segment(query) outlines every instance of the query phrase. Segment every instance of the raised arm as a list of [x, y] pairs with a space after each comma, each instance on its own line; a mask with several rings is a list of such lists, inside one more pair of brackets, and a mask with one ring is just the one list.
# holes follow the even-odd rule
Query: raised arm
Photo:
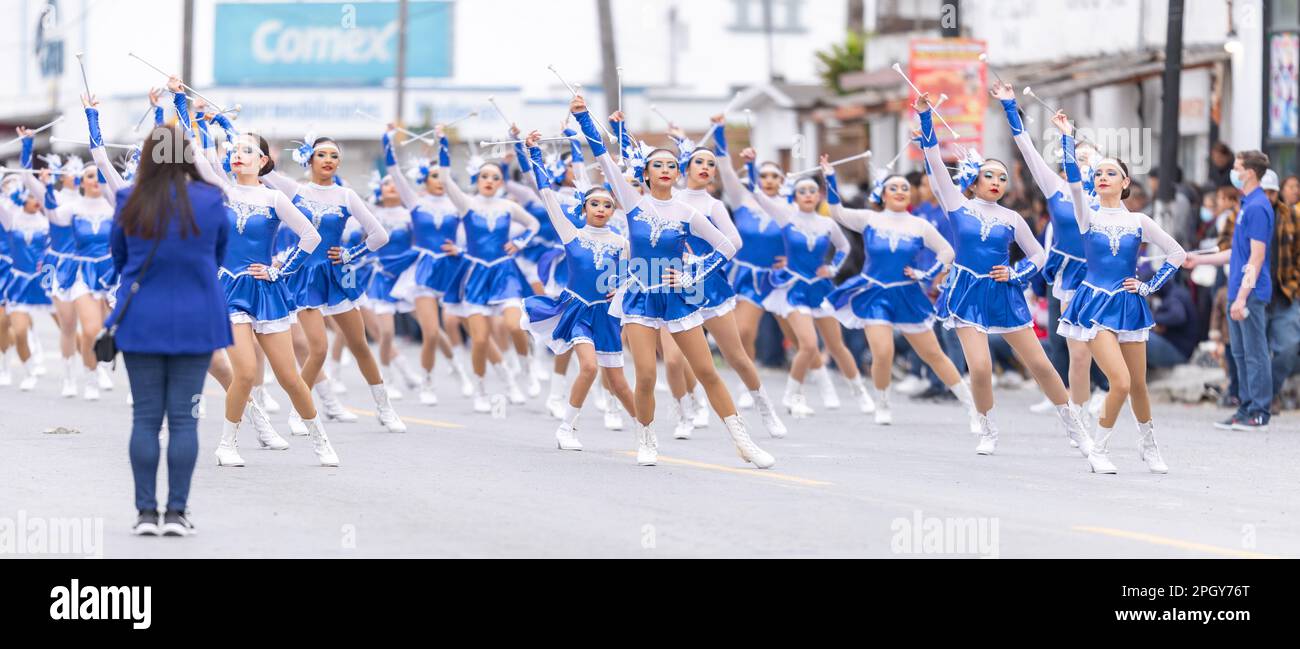
[[402, 204], [408, 210], [415, 208], [418, 201], [418, 194], [403, 173], [398, 162], [392, 140], [392, 130], [384, 132], [382, 139], [382, 145], [384, 153], [386, 170], [393, 182]]
[[[931, 176], [933, 183], [932, 188], [945, 212], [954, 212], [965, 205], [967, 199], [953, 182], [951, 177], [946, 171], [938, 146], [938, 140], [927, 95], [923, 95], [917, 101], [920, 123], [921, 147], [926, 161], [932, 171]], [[925, 110], [919, 110], [922, 105]]]
[[117, 191], [130, 185], [120, 175], [112, 164], [105, 149], [99, 121], [98, 102], [93, 96], [88, 98], [83, 98], [89, 131], [89, 147], [91, 155], [99, 172], [107, 182], [109, 191], [102, 193], [111, 204], [115, 204]]
[[769, 196], [757, 186], [750, 192], [762, 211], [768, 215], [779, 225], [783, 227], [789, 223], [795, 208], [783, 197], [774, 198]]
[[528, 153], [532, 162], [531, 169], [538, 186], [542, 187], [541, 197], [549, 219], [561, 241], [566, 244], [576, 238], [578, 230], [565, 214], [556, 194], [547, 184], [542, 164], [542, 150], [535, 146], [529, 146]]
[[[725, 133], [725, 128], [718, 126], [714, 131], [714, 138], [719, 160], [720, 175], [724, 198], [733, 206], [740, 206], [749, 198], [749, 194], [734, 168], [734, 163], [729, 154]], [[714, 116], [715, 125], [720, 122], [721, 116]]]
[[1016, 103], [1014, 89], [1008, 84], [999, 84], [991, 94], [1001, 102], [1015, 143], [1025, 161], [1036, 184], [1046, 199], [1060, 192], [1064, 193], [1061, 180], [1054, 170], [1048, 165], [1034, 145], [1031, 136], [1025, 129]]
[[823, 171], [827, 184], [827, 198], [831, 218], [839, 224], [857, 232], [864, 232], [870, 221], [871, 216], [877, 212], [869, 210], [847, 208], [843, 206], [838, 187], [837, 178], [833, 168], [826, 164], [825, 156], [823, 156]]
[[[463, 214], [469, 211], [471, 207], [471, 199], [464, 192], [456, 182], [451, 172], [449, 156], [443, 156], [440, 150], [437, 169], [445, 190], [446, 195], [456, 208], [459, 214]], [[438, 135], [441, 141], [445, 140], [445, 135], [439, 130]]]
[[1073, 136], [1067, 133], [1063, 133], [1062, 138], [1063, 162], [1067, 176], [1076, 222], [1081, 233], [1086, 233], [1089, 229], [1091, 213], [1091, 208], [1083, 190], [1081, 174], [1075, 155], [1075, 146]]
[[640, 193], [627, 182], [617, 165], [609, 154], [603, 142], [592, 117], [586, 108], [585, 100], [580, 96], [576, 96], [571, 103], [570, 108], [584, 136], [597, 159], [606, 180], [611, 186], [617, 200], [626, 209], [631, 210], [641, 199]]

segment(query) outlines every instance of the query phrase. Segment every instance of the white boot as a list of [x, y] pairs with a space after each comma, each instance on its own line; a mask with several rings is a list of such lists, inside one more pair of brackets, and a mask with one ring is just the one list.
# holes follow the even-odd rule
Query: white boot
[[343, 406], [337, 395], [329, 386], [329, 382], [325, 380], [317, 383], [314, 387], [314, 391], [317, 397], [317, 402], [326, 420], [335, 421], [343, 423], [355, 422], [359, 419], [357, 415]]
[[400, 354], [393, 359], [391, 364], [396, 369], [399, 376], [405, 384], [409, 390], [417, 390], [421, 388], [424, 382], [425, 376], [423, 372], [417, 371], [405, 357]]
[[641, 466], [652, 466], [657, 464], [657, 439], [650, 425], [643, 425], [637, 422], [637, 440], [638, 444], [637, 455], [637, 464]]
[[280, 412], [282, 408], [278, 401], [273, 398], [269, 392], [264, 386], [253, 387], [252, 396], [253, 401], [257, 402], [266, 414], [276, 414]]
[[98, 385], [101, 390], [110, 391], [114, 389], [114, 383], [110, 372], [108, 368], [107, 364], [101, 363], [97, 365], [96, 374]]
[[991, 455], [995, 452], [998, 439], [998, 430], [990, 417], [991, 411], [990, 412], [979, 416], [979, 422], [981, 429], [979, 442], [976, 450], [977, 454], [984, 455]]
[[492, 409], [491, 400], [487, 392], [485, 379], [480, 377], [477, 381], [474, 393], [473, 408], [476, 413], [490, 413]]
[[[609, 409], [609, 401], [613, 398], [604, 387], [598, 379], [593, 385], [591, 391], [591, 398], [594, 399], [593, 404], [598, 410], [605, 411]], [[557, 374], [552, 374], [551, 381], [553, 386], [556, 379], [563, 379], [561, 383], [567, 383], [567, 377]]]
[[890, 408], [889, 395], [888, 389], [882, 390], [873, 388], [875, 395], [875, 399], [874, 422], [878, 425], [892, 425], [892, 413]]
[[381, 371], [381, 379], [383, 379], [383, 385], [385, 385], [387, 394], [390, 401], [400, 400], [404, 398], [404, 393], [392, 383], [387, 380], [393, 376], [393, 373], [390, 366]]
[[674, 408], [676, 412], [677, 420], [674, 430], [674, 438], [680, 440], [689, 440], [695, 427], [690, 415], [688, 401], [692, 397], [688, 394], [676, 402]]
[[308, 430], [303, 419], [301, 417], [296, 411], [291, 411], [288, 417], [288, 424], [291, 434], [295, 436], [304, 436], [308, 435]]
[[1149, 421], [1144, 423], [1138, 422], [1139, 438], [1139, 450], [1141, 459], [1145, 462], [1152, 473], [1163, 474], [1168, 473], [1168, 467], [1162, 458], [1155, 439], [1153, 421]]
[[464, 347], [454, 347], [452, 351], [451, 371], [456, 375], [460, 382], [462, 396], [469, 397], [473, 395], [475, 391], [475, 384], [467, 367]]
[[547, 374], [542, 366], [540, 358], [537, 354], [533, 353], [528, 355], [527, 370], [527, 392], [529, 397], [538, 397], [541, 393], [541, 383], [543, 379]]
[[1060, 406], [1055, 406], [1058, 415], [1073, 446], [1075, 446], [1085, 458], [1090, 454], [1093, 443], [1081, 419], [1079, 408], [1072, 404], [1068, 403]]
[[804, 419], [816, 413], [807, 402], [805, 395], [801, 391], [790, 396], [788, 411], [794, 419]]
[[377, 417], [381, 425], [385, 427], [390, 433], [407, 433], [407, 427], [395, 411], [390, 402], [389, 390], [385, 384], [381, 384], [369, 386], [376, 406]]
[[737, 449], [742, 459], [753, 464], [760, 469], [767, 469], [775, 465], [775, 458], [757, 446], [752, 440], [748, 433], [744, 422], [739, 415], [733, 415], [724, 419], [725, 424], [733, 442]]
[[755, 399], [754, 397], [743, 382], [737, 382], [735, 394], [738, 395], [736, 404], [739, 409], [743, 410], [752, 409], [755, 405]]
[[324, 430], [321, 418], [319, 414], [316, 418], [304, 421], [313, 445], [313, 449], [316, 454], [321, 465], [328, 467], [339, 467], [339, 459], [330, 442]]
[[526, 398], [517, 381], [517, 373], [510, 370], [508, 366], [504, 363], [500, 363], [492, 366], [499, 379], [507, 385], [507, 396], [510, 403], [516, 405], [520, 405], [526, 403]]
[[328, 357], [323, 372], [324, 380], [328, 385], [330, 390], [335, 394], [344, 394], [347, 390], [346, 384], [335, 377], [341, 376], [340, 370], [341, 362]]
[[855, 400], [858, 404], [860, 411], [865, 414], [868, 414], [876, 411], [877, 405], [873, 399], [862, 375], [860, 375], [855, 379], [850, 381], [850, 385], [851, 391]]
[[840, 401], [827, 367], [822, 367], [811, 371], [815, 381], [817, 382], [823, 406], [828, 409], [838, 409], [841, 405]]
[[237, 438], [239, 423], [223, 420], [223, 428], [220, 441], [215, 453], [219, 466], [234, 467], [245, 467], [245, 462], [238, 453]]
[[13, 347], [0, 353], [0, 387], [7, 387], [12, 385], [12, 376], [10, 368], [10, 358]]
[[80, 366], [75, 357], [69, 357], [64, 359], [65, 370], [61, 388], [61, 396], [64, 398], [74, 398], [78, 395], [77, 382]]
[[1114, 428], [1105, 428], [1099, 424], [1096, 430], [1097, 434], [1093, 442], [1091, 451], [1087, 458], [1092, 472], [1100, 474], [1117, 474], [1117, 469], [1108, 456], [1108, 443]]
[[765, 427], [772, 438], [784, 438], [787, 434], [787, 428], [778, 415], [764, 387], [760, 386], [758, 390], [747, 392], [758, 411]]
[[[549, 390], [545, 405], [549, 414], [556, 419], [563, 419], [566, 405], [566, 400], [564, 396], [564, 392], [567, 386], [566, 376], [556, 373], [551, 376], [549, 383]], [[594, 390], [598, 395], [601, 391], [598, 382]], [[600, 405], [601, 399], [596, 398], [597, 407], [603, 409]]]
[[19, 386], [20, 391], [32, 391], [36, 386], [38, 378], [36, 371], [37, 365], [33, 354], [23, 365], [25, 372], [25, 376]]
[[607, 407], [604, 411], [604, 425], [607, 430], [622, 430], [625, 426], [622, 411], [622, 405], [620, 401], [611, 394], [607, 400]]
[[419, 400], [422, 405], [438, 405], [438, 399], [435, 387], [435, 376], [433, 371], [429, 371], [424, 373], [423, 377], [419, 384]]
[[692, 418], [693, 424], [696, 428], [707, 428], [709, 421], [709, 404], [706, 396], [698, 385], [696, 391], [688, 395], [690, 399], [693, 410]]
[[969, 429], [972, 434], [981, 434], [982, 430], [979, 415], [975, 408], [974, 398], [968, 383], [963, 379], [954, 384], [947, 387], [968, 410], [969, 425]]
[[83, 399], [89, 401], [98, 401], [100, 398], [100, 393], [98, 385], [96, 372], [88, 370], [85, 374], [83, 380]]
[[781, 403], [783, 407], [789, 412], [791, 407], [794, 394], [802, 394], [803, 390], [803, 383], [794, 379], [792, 375], [787, 375], [787, 379]]
[[583, 446], [576, 436], [576, 423], [580, 413], [580, 409], [566, 403], [562, 416], [562, 421], [556, 432], [557, 447], [561, 450], [570, 450], [579, 451], [583, 450]]
[[257, 432], [259, 445], [263, 448], [270, 450], [285, 450], [289, 449], [289, 443], [277, 433], [262, 406], [255, 400], [251, 400], [245, 410], [245, 418], [251, 422]]
[[31, 375], [38, 377], [44, 376], [47, 372], [44, 361], [44, 354], [43, 345], [39, 336], [35, 336], [34, 332], [29, 332], [29, 348], [34, 365], [31, 370]]

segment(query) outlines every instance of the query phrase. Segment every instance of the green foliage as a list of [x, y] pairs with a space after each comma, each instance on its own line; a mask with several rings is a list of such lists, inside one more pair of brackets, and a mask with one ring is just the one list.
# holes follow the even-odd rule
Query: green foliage
[[844, 43], [832, 44], [828, 50], [820, 51], [815, 54], [819, 63], [819, 75], [826, 87], [841, 95], [846, 94], [839, 82], [840, 77], [846, 73], [863, 71], [865, 67], [865, 47], [867, 36], [860, 32], [850, 31]]

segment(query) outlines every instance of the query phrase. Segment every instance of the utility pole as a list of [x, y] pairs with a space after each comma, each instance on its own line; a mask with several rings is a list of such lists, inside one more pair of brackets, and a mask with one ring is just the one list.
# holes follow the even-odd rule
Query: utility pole
[[396, 122], [400, 124], [403, 120], [403, 110], [405, 99], [405, 84], [407, 61], [407, 47], [408, 0], [399, 0], [399, 14], [398, 47], [396, 67], [396, 86], [394, 115]]
[[611, 113], [618, 108], [618, 65], [615, 47], [612, 11], [610, 0], [596, 0], [600, 34], [602, 70], [601, 75], [606, 112]]
[[1181, 68], [1183, 43], [1184, 1], [1180, 0], [1169, 0], [1164, 74], [1159, 164], [1161, 176], [1156, 200], [1167, 207], [1175, 197], [1175, 176], [1179, 139], [1179, 119]]
[[773, 21], [772, 0], [762, 0], [763, 16], [763, 28], [765, 35], [767, 54], [768, 75], [769, 81], [776, 81], [776, 73], [774, 55], [773, 32]]
[[193, 54], [192, 47], [194, 20], [194, 0], [184, 0], [183, 9], [183, 32], [181, 77], [187, 83], [194, 84], [192, 73]]

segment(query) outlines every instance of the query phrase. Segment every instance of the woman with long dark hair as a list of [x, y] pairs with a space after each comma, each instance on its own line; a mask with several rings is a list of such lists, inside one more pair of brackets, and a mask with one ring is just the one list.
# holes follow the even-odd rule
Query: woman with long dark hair
[[[114, 272], [122, 277], [115, 308], [104, 323], [124, 355], [133, 400], [134, 420], [129, 449], [135, 481], [136, 534], [183, 536], [194, 533], [187, 512], [190, 483], [198, 452], [196, 406], [214, 352], [233, 344], [226, 299], [218, 280], [218, 268], [224, 258], [229, 226], [223, 191], [201, 180], [193, 161], [193, 152], [180, 129], [156, 127], [146, 140], [135, 182], [115, 195], [116, 210], [110, 236]], [[155, 488], [160, 452], [158, 435], [165, 416], [169, 432], [167, 455], [169, 487], [165, 513], [160, 524]]]

